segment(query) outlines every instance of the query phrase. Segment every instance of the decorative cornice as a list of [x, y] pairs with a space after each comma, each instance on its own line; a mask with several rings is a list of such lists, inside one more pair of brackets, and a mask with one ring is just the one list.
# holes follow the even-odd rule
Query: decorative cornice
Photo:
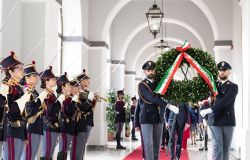
[[233, 41], [231, 40], [216, 40], [214, 43], [214, 48], [222, 48], [229, 49], [233, 49]]
[[231, 40], [216, 40], [214, 44], [216, 46], [232, 46], [233, 45], [233, 41]]
[[125, 71], [125, 74], [130, 75], [136, 75], [136, 72], [134, 71]]
[[86, 38], [83, 36], [61, 36], [64, 43], [65, 42], [82, 42], [86, 44], [87, 46], [92, 47], [104, 47], [108, 49], [109, 47], [109, 45], [104, 41], [90, 41]]
[[122, 64], [126, 65], [126, 62], [123, 60], [113, 60], [109, 59], [108, 58], [107, 63], [116, 64]]

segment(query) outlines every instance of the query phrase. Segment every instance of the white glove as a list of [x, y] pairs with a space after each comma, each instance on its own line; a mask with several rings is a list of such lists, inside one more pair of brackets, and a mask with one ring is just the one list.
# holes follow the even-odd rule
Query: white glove
[[78, 95], [74, 95], [72, 99], [72, 101], [77, 102], [78, 102], [79, 96]]
[[170, 110], [176, 114], [180, 113], [179, 112], [179, 108], [175, 106], [170, 104], [168, 107]]
[[25, 104], [30, 100], [31, 94], [29, 93], [24, 93], [24, 95], [15, 101], [18, 105], [21, 112], [22, 113], [25, 107]]
[[61, 94], [60, 95], [57, 100], [61, 103], [61, 106], [62, 104], [65, 99], [65, 95]]
[[92, 100], [91, 101], [94, 99], [95, 93], [93, 92], [89, 92], [88, 96], [88, 100]]
[[7, 94], [9, 93], [9, 86], [5, 84], [3, 84], [0, 89], [0, 94], [1, 94], [7, 98]]
[[214, 113], [213, 112], [211, 108], [207, 108], [209, 109], [202, 110], [201, 109], [200, 114], [203, 118], [204, 117], [208, 114]]
[[41, 103], [42, 104], [47, 97], [48, 93], [45, 89], [44, 91], [42, 91], [38, 97], [40, 99]]

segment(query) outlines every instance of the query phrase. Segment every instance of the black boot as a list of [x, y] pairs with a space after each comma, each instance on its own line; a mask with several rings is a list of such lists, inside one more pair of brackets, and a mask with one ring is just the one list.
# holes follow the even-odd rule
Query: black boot
[[[57, 156], [57, 160], [66, 160], [67, 158], [67, 154], [66, 154], [62, 152], [58, 152]], [[66, 155], [66, 156], [65, 157], [65, 155]]]
[[133, 128], [131, 132], [132, 138], [133, 141], [137, 141], [138, 140], [135, 135], [135, 129]]
[[123, 147], [120, 143], [121, 138], [119, 133], [116, 134], [116, 138], [117, 144], [116, 149], [126, 149], [126, 147]]
[[208, 150], [207, 144], [208, 142], [208, 134], [206, 132], [205, 137], [205, 150]]
[[40, 160], [52, 160], [52, 158], [48, 157], [40, 157]]
[[181, 145], [176, 145], [176, 159], [179, 160], [180, 159], [181, 151]]

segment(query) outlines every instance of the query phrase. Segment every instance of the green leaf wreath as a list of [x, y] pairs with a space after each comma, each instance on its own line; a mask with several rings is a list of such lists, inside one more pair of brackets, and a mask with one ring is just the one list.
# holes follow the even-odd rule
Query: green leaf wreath
[[[200, 75], [195, 76], [192, 80], [186, 79], [179, 81], [181, 80], [175, 80], [173, 79], [169, 86], [169, 87], [165, 95], [167, 99], [175, 102], [178, 103], [190, 102], [195, 103], [206, 98], [210, 94], [210, 90], [206, 83]], [[185, 52], [189, 55], [194, 59], [202, 66], [208, 70], [212, 75], [214, 79], [217, 79], [218, 71], [216, 67], [216, 63], [213, 57], [207, 52], [205, 52], [200, 49], [192, 48], [190, 48]], [[164, 53], [157, 59], [156, 66], [156, 77], [155, 79], [157, 83], [159, 83], [163, 77], [166, 71], [174, 62], [177, 57], [181, 52], [180, 52], [175, 49], [171, 49], [171, 50]], [[185, 64], [189, 67], [190, 65], [184, 58], [180, 66], [181, 67]], [[185, 71], [182, 73], [185, 74]]]

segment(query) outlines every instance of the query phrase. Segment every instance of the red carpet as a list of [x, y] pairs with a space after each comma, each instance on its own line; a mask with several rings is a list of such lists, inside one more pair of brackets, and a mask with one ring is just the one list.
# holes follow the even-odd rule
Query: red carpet
[[[124, 160], [142, 160], [142, 148], [140, 147], [138, 148], [125, 157]], [[169, 153], [167, 157], [165, 151], [162, 151], [161, 149], [160, 154], [160, 160], [170, 160], [170, 158]], [[189, 158], [187, 150], [182, 150], [181, 158], [179, 159], [184, 160], [189, 160]]]

